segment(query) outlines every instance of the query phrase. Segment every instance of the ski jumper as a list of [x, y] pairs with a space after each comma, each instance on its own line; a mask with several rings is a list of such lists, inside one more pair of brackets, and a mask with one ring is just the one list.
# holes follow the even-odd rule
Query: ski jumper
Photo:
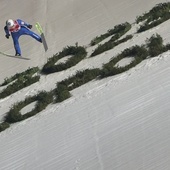
[[17, 54], [21, 55], [21, 51], [19, 43], [19, 37], [22, 35], [28, 35], [32, 37], [38, 41], [42, 43], [41, 37], [35, 33], [30, 30], [29, 27], [31, 25], [19, 19], [18, 19], [14, 21], [14, 26], [12, 28], [8, 28], [6, 25], [4, 28], [6, 35], [8, 35], [9, 36], [11, 32], [11, 35], [13, 40], [14, 46], [16, 52], [16, 56]]

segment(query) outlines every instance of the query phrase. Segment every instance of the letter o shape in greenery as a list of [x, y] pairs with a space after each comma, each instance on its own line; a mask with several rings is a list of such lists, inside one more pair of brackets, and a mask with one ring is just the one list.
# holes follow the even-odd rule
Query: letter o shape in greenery
[[[74, 66], [86, 57], [87, 53], [84, 47], [78, 46], [69, 46], [65, 48], [64, 47], [63, 51], [58, 54], [55, 55], [47, 61], [47, 63], [43, 66], [42, 71], [41, 69], [42, 74], [48, 74], [61, 71], [65, 70], [73, 66]], [[64, 63], [55, 64], [57, 61], [64, 57], [69, 56], [67, 55], [72, 55], [72, 57], [70, 58]]]
[[[47, 92], [43, 91], [41, 92], [35, 96], [26, 98], [25, 100], [17, 103], [12, 107], [5, 117], [5, 122], [9, 123], [13, 123], [21, 121], [26, 119], [30, 117], [35, 115], [46, 108], [47, 105], [53, 102], [53, 96], [52, 92]], [[38, 102], [35, 104], [35, 108], [33, 109], [29, 112], [23, 115], [20, 112], [20, 110], [29, 104], [36, 101]]]

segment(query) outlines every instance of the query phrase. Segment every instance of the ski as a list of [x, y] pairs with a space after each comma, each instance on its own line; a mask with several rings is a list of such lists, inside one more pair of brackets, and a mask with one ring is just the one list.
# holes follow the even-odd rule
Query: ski
[[0, 52], [0, 54], [1, 54], [7, 57], [10, 57], [19, 59], [30, 60], [30, 58], [28, 58], [20, 56], [16, 56], [4, 53], [5, 52]]
[[45, 51], [49, 50], [48, 49], [47, 43], [45, 37], [43, 30], [39, 22], [36, 22], [35, 26], [41, 37], [42, 41]]

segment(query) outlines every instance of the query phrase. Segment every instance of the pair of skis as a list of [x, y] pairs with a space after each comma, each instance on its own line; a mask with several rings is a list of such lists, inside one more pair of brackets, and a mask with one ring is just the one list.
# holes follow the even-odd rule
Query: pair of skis
[[[35, 26], [41, 37], [44, 49], [46, 52], [48, 49], [48, 48], [44, 33], [42, 28], [39, 22], [36, 22]], [[0, 51], [0, 54], [4, 55], [4, 56], [16, 58], [21, 59], [30, 60], [30, 58], [29, 58], [18, 56], [11, 55]]]

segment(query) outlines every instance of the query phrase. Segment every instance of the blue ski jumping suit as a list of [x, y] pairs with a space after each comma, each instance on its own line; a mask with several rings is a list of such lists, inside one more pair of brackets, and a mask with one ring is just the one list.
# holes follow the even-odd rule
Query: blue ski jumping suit
[[5, 34], [6, 32], [6, 37], [9, 38], [11, 32], [11, 35], [13, 40], [14, 46], [16, 53], [16, 55], [20, 55], [21, 57], [21, 51], [19, 43], [19, 37], [22, 35], [28, 35], [32, 37], [38, 41], [42, 43], [41, 37], [35, 33], [30, 30], [29, 28], [33, 28], [31, 27], [33, 26], [19, 19], [15, 20], [15, 21], [17, 24], [17, 29], [13, 30], [10, 30], [6, 25], [4, 28]]

